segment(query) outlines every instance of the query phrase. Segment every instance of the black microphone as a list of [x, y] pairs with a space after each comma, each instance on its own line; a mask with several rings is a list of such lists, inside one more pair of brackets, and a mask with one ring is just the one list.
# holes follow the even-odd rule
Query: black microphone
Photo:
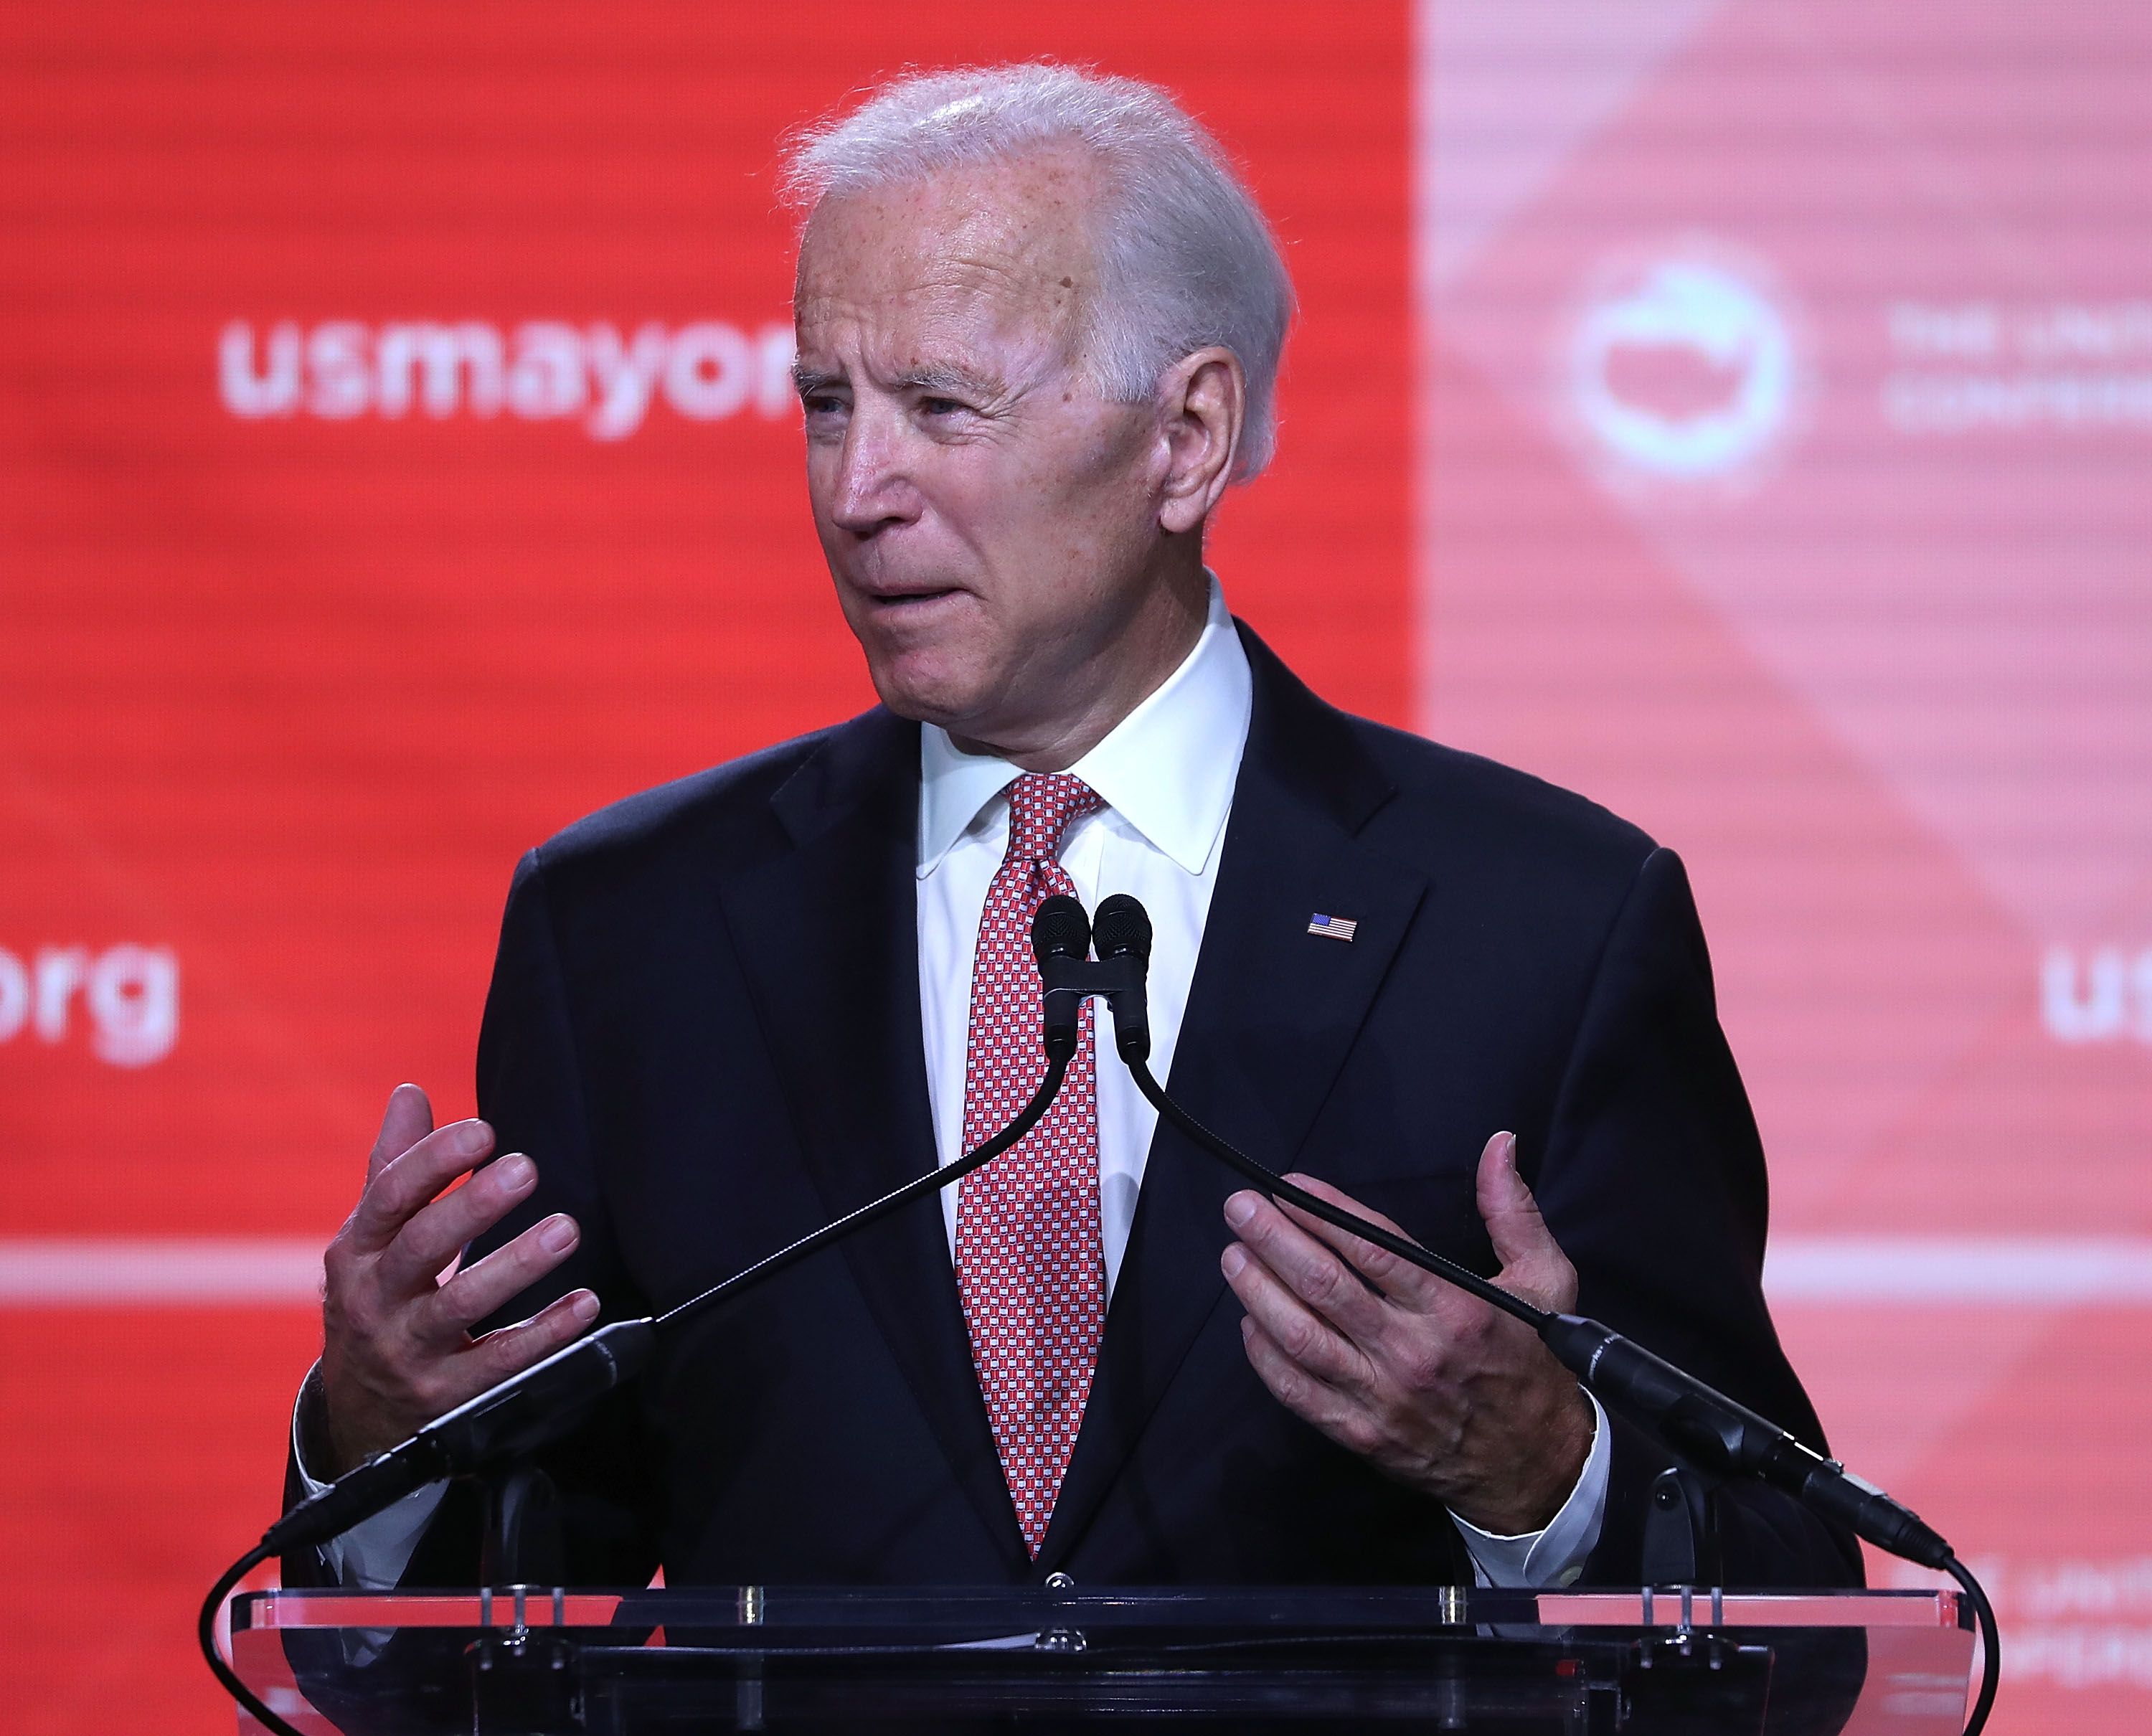
[[1067, 1061], [1074, 1056], [1079, 1040], [1083, 992], [1070, 979], [1070, 967], [1082, 967], [1088, 959], [1092, 937], [1091, 923], [1079, 900], [1058, 893], [1043, 900], [1031, 925], [1032, 947], [1042, 977], [1044, 1048], [1049, 1058]]
[[425, 1485], [535, 1449], [577, 1421], [586, 1405], [639, 1372], [654, 1348], [656, 1322], [647, 1317], [617, 1322], [576, 1342], [429, 1423], [409, 1439], [357, 1467], [291, 1510], [266, 1532], [261, 1547], [268, 1556], [326, 1542]]
[[[1043, 982], [1045, 1038], [1048, 1054], [1073, 1054], [1080, 1036], [1083, 1001], [1094, 995], [1105, 997], [1114, 1008], [1118, 1047], [1124, 1058], [1135, 1062], [1149, 1055], [1149, 1038], [1144, 985], [1150, 942], [1150, 925], [1139, 903], [1125, 895], [1115, 895], [1100, 904], [1096, 935], [1079, 901], [1063, 894], [1045, 899], [1033, 921], [1033, 943]], [[1094, 963], [1086, 956], [1095, 937], [1100, 958]]]
[[1132, 896], [1122, 893], [1109, 896], [1099, 906], [1093, 935], [1100, 963], [1110, 967], [1120, 962], [1127, 977], [1119, 988], [1106, 991], [1112, 1012], [1119, 1053], [1129, 1063], [1148, 1061], [1150, 1047], [1147, 1008], [1147, 969], [1153, 943], [1153, 927], [1143, 905]]
[[1825, 1459], [1784, 1429], [1595, 1320], [1568, 1314], [1547, 1314], [1536, 1325], [1541, 1339], [1566, 1367], [1610, 1406], [1649, 1428], [1691, 1464], [1722, 1474], [1744, 1474], [1783, 1490], [1885, 1551], [1932, 1569], [1946, 1569], [1954, 1555], [1950, 1544], [1909, 1509], [1833, 1459]]

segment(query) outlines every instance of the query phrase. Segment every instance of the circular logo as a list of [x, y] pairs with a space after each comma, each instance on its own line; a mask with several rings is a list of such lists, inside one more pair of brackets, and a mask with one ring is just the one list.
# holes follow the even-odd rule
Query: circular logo
[[1568, 406], [1600, 454], [1632, 477], [1686, 481], [1730, 480], [1743, 474], [1779, 439], [1791, 420], [1797, 381], [1794, 340], [1789, 321], [1754, 272], [1693, 249], [1669, 251], [1606, 274], [1579, 312], [1566, 347]]

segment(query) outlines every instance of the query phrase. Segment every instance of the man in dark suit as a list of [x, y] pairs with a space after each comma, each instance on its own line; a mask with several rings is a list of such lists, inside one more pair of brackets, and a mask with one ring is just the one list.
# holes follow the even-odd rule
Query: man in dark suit
[[[1021, 939], [1048, 892], [1139, 890], [1154, 914], [1156, 1055], [1175, 1095], [1228, 1137], [1550, 1307], [1582, 1307], [1821, 1444], [1761, 1300], [1764, 1171], [1680, 864], [1630, 825], [1531, 779], [1332, 710], [1227, 614], [1200, 549], [1223, 490], [1261, 465], [1291, 292], [1261, 219], [1194, 124], [1149, 88], [1036, 66], [905, 81], [804, 143], [796, 171], [808, 205], [796, 300], [810, 498], [839, 596], [885, 703], [861, 718], [608, 809], [530, 855], [516, 874], [479, 1053], [481, 1122], [434, 1130], [410, 1087], [393, 1099], [360, 1205], [328, 1255], [324, 1354], [299, 1407], [292, 1486], [340, 1470], [608, 1316], [659, 1311], [994, 1132], [1038, 1079], [1036, 974]], [[1061, 1571], [1087, 1582], [1634, 1582], [1646, 1485], [1668, 1456], [1606, 1414], [1516, 1322], [1230, 1180], [1137, 1100], [1087, 1019], [1078, 1061], [1048, 1120], [1002, 1160], [666, 1342], [653, 1368], [552, 1454], [572, 1581], [865, 1583], [1019, 1581]], [[429, 1491], [287, 1575], [470, 1581], [477, 1570], [469, 1503]], [[1775, 1494], [1729, 1490], [1719, 1504], [1730, 1581], [1828, 1584], [1858, 1578], [1851, 1545]]]

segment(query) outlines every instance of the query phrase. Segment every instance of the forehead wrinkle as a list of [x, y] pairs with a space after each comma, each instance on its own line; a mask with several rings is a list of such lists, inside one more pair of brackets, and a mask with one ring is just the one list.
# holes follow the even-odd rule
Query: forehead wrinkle
[[869, 327], [924, 302], [931, 324], [966, 312], [966, 303], [985, 303], [986, 327], [1005, 338], [1015, 326], [1049, 339], [1064, 360], [1078, 360], [1100, 269], [1094, 220], [1099, 189], [1097, 166], [1051, 147], [1015, 162], [970, 166], [886, 187], [832, 195], [811, 215], [804, 232], [795, 288], [800, 322], [834, 316]]
[[[913, 356], [903, 362], [876, 363], [871, 339], [862, 345], [861, 371], [870, 381], [886, 391], [977, 397], [992, 402], [1012, 403], [1028, 395], [1040, 382], [1036, 377], [1013, 381], [995, 366], [967, 359]], [[791, 370], [795, 389], [803, 398], [829, 387], [851, 384], [852, 368], [845, 360], [835, 359], [827, 367], [798, 360]], [[1018, 369], [1019, 374], [1043, 374], [1048, 368]], [[1033, 359], [1038, 352], [1030, 348], [1018, 360]]]
[[987, 292], [953, 297], [931, 288], [873, 296], [863, 301], [818, 295], [801, 304], [801, 357], [794, 368], [795, 378], [829, 383], [848, 382], [855, 370], [882, 390], [977, 394], [1006, 402], [1022, 397], [1077, 360], [1066, 321], [1039, 318], [1038, 308]]
[[835, 317], [868, 328], [911, 316], [935, 327], [961, 320], [977, 309], [986, 312], [985, 329], [1003, 332], [1014, 327], [1039, 329], [1064, 340], [1073, 323], [1074, 291], [1066, 275], [1057, 280], [1047, 268], [987, 254], [942, 255], [923, 261], [886, 261], [881, 271], [859, 274], [885, 280], [833, 283], [820, 272], [821, 282], [803, 283], [798, 310], [801, 322]]

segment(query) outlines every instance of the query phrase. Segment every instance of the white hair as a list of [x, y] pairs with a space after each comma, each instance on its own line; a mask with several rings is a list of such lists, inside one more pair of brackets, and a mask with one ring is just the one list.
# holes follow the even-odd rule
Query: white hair
[[1101, 282], [1086, 311], [1083, 353], [1087, 369], [1109, 398], [1138, 402], [1153, 395], [1165, 369], [1197, 349], [1217, 344], [1233, 351], [1246, 375], [1248, 403], [1235, 480], [1252, 478], [1269, 461], [1275, 444], [1275, 382], [1294, 296], [1281, 253], [1261, 212], [1207, 132], [1156, 86], [1048, 62], [913, 74], [881, 87], [851, 113], [807, 130], [791, 141], [783, 185], [789, 203], [810, 211], [824, 196], [913, 181], [954, 165], [1002, 162], [1054, 145], [1079, 147], [1104, 172], [1094, 236]]

